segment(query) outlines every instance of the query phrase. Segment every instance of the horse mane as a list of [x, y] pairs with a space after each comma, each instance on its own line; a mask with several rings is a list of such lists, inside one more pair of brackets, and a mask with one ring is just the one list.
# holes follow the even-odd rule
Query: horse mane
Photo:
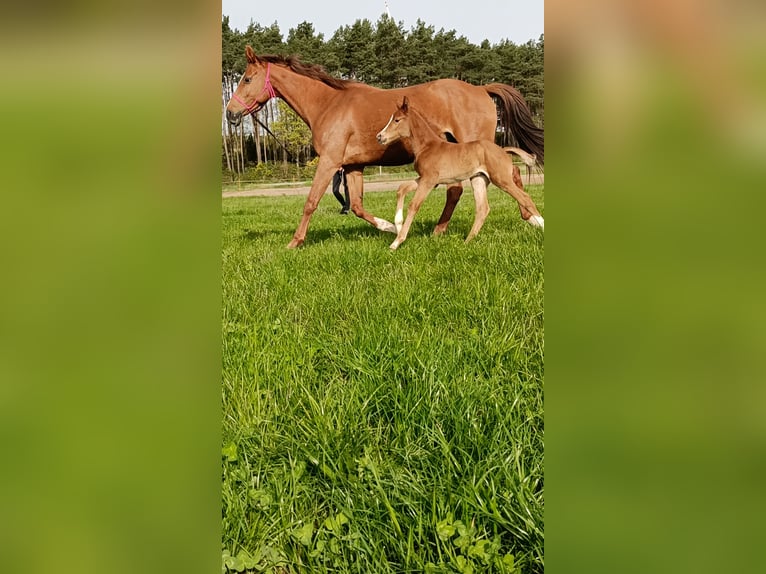
[[323, 66], [312, 64], [304, 64], [297, 56], [291, 55], [287, 56], [277, 55], [258, 55], [257, 58], [263, 61], [288, 67], [292, 71], [303, 76], [320, 81], [334, 89], [345, 90], [349, 85], [357, 83], [352, 80], [343, 80], [330, 75]]

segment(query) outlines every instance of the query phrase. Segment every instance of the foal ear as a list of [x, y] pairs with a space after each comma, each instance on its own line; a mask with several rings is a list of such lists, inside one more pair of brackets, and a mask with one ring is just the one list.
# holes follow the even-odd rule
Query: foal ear
[[248, 63], [254, 64], [257, 62], [257, 58], [255, 54], [255, 53], [250, 45], [247, 45], [246, 48], [245, 52]]
[[404, 96], [403, 101], [400, 107], [405, 113], [408, 111], [408, 97], [406, 96]]

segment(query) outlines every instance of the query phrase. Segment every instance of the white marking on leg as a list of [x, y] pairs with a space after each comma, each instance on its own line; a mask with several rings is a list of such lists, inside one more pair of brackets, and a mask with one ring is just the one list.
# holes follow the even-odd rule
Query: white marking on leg
[[399, 229], [400, 230], [404, 220], [403, 215], [403, 209], [399, 209], [396, 211], [395, 220], [395, 227], [398, 233]]
[[375, 224], [378, 229], [385, 232], [397, 233], [396, 228], [393, 224], [385, 220], [381, 219], [377, 217], [374, 217]]
[[527, 221], [530, 225], [544, 229], [544, 220], [542, 216], [536, 215], [532, 215]]

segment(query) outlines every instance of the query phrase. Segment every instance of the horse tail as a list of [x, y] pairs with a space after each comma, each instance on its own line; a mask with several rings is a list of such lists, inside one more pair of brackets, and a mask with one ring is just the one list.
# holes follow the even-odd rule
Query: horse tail
[[[527, 185], [531, 184], [531, 180], [532, 170], [537, 162], [536, 154], [530, 154], [519, 148], [515, 147], [502, 147], [504, 152], [518, 156], [526, 166], [527, 176]], [[514, 181], [518, 184], [519, 183], [516, 179], [516, 174], [519, 168], [514, 165]], [[523, 184], [518, 186], [523, 189]], [[520, 175], [519, 180], [520, 182]]]
[[521, 149], [516, 147], [502, 147], [503, 151], [518, 156], [527, 167], [533, 167], [537, 162], [536, 155], [528, 153]]
[[498, 83], [493, 83], [482, 86], [487, 93], [500, 104], [500, 124], [506, 132], [512, 135], [519, 147], [535, 155], [539, 164], [544, 166], [544, 131], [534, 123], [531, 112], [521, 93], [510, 85]]

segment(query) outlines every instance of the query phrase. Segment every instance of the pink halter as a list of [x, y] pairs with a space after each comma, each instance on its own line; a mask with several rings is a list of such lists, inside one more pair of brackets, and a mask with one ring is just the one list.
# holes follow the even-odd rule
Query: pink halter
[[[270, 98], [276, 97], [276, 93], [271, 83], [270, 76], [270, 63], [267, 63], [267, 69], [264, 84], [264, 88], [259, 96], [266, 92], [267, 92]], [[234, 93], [231, 97], [247, 109], [248, 113], [252, 113], [260, 104], [256, 101], [251, 105], [249, 105], [243, 100]]]

